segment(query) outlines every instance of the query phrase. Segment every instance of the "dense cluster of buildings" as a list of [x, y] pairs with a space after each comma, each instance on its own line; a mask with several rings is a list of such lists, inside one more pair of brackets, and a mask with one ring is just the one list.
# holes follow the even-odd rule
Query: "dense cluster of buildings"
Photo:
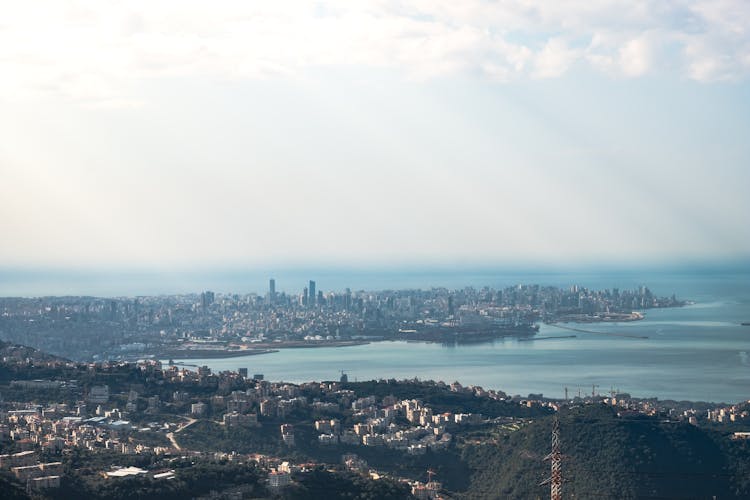
[[12, 474], [21, 482], [25, 484], [29, 492], [39, 491], [48, 488], [55, 488], [60, 486], [60, 480], [63, 473], [63, 463], [59, 461], [51, 462], [42, 462], [39, 454], [32, 450], [27, 450], [10, 454], [6, 454], [0, 455], [0, 470], [8, 470]]
[[675, 298], [656, 297], [646, 286], [636, 290], [593, 290], [576, 286], [566, 289], [535, 285], [520, 285], [500, 290], [490, 288], [451, 290], [445, 289], [323, 292], [313, 280], [298, 294], [278, 292], [273, 278], [266, 294], [218, 294], [207, 290], [199, 294], [126, 298], [59, 297], [27, 298], [0, 298], [0, 339], [43, 349], [47, 352], [78, 360], [128, 359], [150, 354], [167, 354], [176, 350], [183, 356], [188, 347], [205, 351], [267, 345], [273, 342], [336, 342], [356, 338], [399, 338], [399, 333], [424, 330], [530, 325], [537, 321], [626, 319], [631, 311], [684, 304]]
[[[406, 455], [439, 454], [450, 448], [459, 436], [476, 426], [512, 423], [516, 429], [529, 421], [521, 417], [488, 418], [477, 413], [439, 411], [421, 399], [368, 394], [353, 390], [346, 380], [295, 384], [266, 381], [259, 373], [249, 377], [246, 370], [215, 373], [205, 366], [192, 370], [156, 361], [73, 363], [53, 358], [31, 358], [27, 348], [6, 348], [0, 361], [16, 373], [32, 373], [36, 369], [59, 375], [47, 379], [17, 378], [0, 385], [0, 450], [0, 469], [6, 470], [31, 491], [58, 486], [63, 475], [62, 458], [73, 449], [129, 455], [177, 456], [183, 454], [206, 454], [201, 450], [180, 447], [181, 432], [199, 420], [222, 426], [231, 434], [232, 428], [261, 433], [273, 432], [277, 437], [282, 456], [251, 455], [253, 460], [260, 460], [267, 471], [269, 488], [281, 488], [293, 481], [294, 473], [304, 469], [282, 458], [285, 449], [340, 449], [343, 467], [374, 477], [380, 474], [357, 455], [359, 449], [397, 451]], [[540, 395], [510, 396], [500, 391], [455, 383], [403, 381], [474, 400], [491, 400], [553, 412], [565, 406], [604, 402], [616, 408], [621, 417], [655, 416], [662, 420], [683, 421], [702, 426], [743, 424], [750, 416], [748, 403], [724, 406], [633, 398], [626, 394], [580, 396], [557, 401]], [[169, 479], [174, 472], [162, 469], [150, 471], [125, 466], [99, 471], [104, 479], [113, 480], [145, 474]], [[412, 481], [412, 494], [422, 498], [437, 498], [440, 484], [430, 479], [426, 482]], [[734, 439], [750, 439], [750, 435], [737, 426]]]
[[732, 405], [717, 405], [710, 403], [676, 402], [666, 402], [653, 399], [635, 399], [626, 394], [621, 394], [601, 399], [606, 403], [616, 407], [620, 416], [637, 416], [641, 415], [662, 417], [674, 421], [686, 421], [693, 425], [702, 425], [744, 423], [750, 422], [750, 401]]
[[[8, 381], [4, 392], [8, 397], [0, 401], [0, 445], [11, 452], [0, 455], [0, 467], [10, 471], [29, 490], [57, 487], [63, 473], [61, 459], [72, 449], [128, 455], [146, 454], [164, 456], [202, 452], [180, 448], [179, 432], [199, 420], [213, 421], [230, 429], [237, 427], [265, 432], [269, 425], [276, 427], [281, 445], [290, 450], [300, 445], [299, 427], [313, 431], [313, 442], [322, 447], [340, 446], [342, 450], [370, 447], [399, 450], [409, 454], [424, 454], [428, 449], [438, 454], [452, 444], [452, 430], [487, 421], [477, 414], [436, 412], [418, 399], [399, 400], [392, 396], [380, 397], [359, 394], [345, 387], [345, 376], [342, 381], [293, 384], [265, 381], [258, 373], [252, 379], [237, 371], [214, 373], [206, 367], [190, 370], [149, 360], [139, 363], [103, 362], [80, 365], [52, 359], [47, 361], [12, 355], [2, 357], [2, 362], [23, 369], [57, 369], [64, 373], [82, 373], [82, 379], [24, 379]], [[262, 457], [268, 472], [269, 487], [279, 488], [288, 483], [295, 466], [270, 457]], [[161, 469], [154, 471], [122, 466], [99, 471], [103, 479], [116, 480], [145, 474], [167, 478], [173, 473]], [[499, 399], [506, 397], [504, 392], [436, 383], [446, 390]], [[351, 452], [342, 453], [342, 463], [346, 468], [370, 475], [379, 475]], [[173, 387], [168, 397], [153, 394], [154, 387]], [[100, 383], [119, 377], [132, 381], [128, 385]], [[414, 488], [421, 493], [432, 491], [423, 483], [412, 481]], [[46, 395], [49, 401], [29, 400], [33, 394]], [[22, 400], [13, 401], [13, 394], [23, 394]], [[326, 414], [329, 418], [313, 417]]]

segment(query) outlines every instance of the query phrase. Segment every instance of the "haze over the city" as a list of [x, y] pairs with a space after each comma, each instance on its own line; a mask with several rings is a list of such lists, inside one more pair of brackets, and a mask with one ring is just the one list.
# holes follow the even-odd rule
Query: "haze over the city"
[[0, 494], [1, 500], [247, 498], [271, 500], [661, 498], [750, 498], [750, 0], [38, 0], [0, 2]]
[[43, 2], [6, 4], [0, 25], [0, 260], [4, 267], [176, 267], [318, 263], [342, 265], [537, 262], [653, 262], [743, 260], [750, 254], [750, 231], [747, 226], [750, 147], [750, 5], [743, 1], [543, 2], [411, 2], [213, 2], [210, 9], [197, 2]]

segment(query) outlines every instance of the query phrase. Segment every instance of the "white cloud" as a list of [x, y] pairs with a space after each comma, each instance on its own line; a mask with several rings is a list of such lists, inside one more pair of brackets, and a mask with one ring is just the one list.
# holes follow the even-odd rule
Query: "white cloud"
[[558, 77], [564, 74], [570, 66], [579, 56], [579, 51], [575, 50], [569, 48], [564, 40], [556, 38], [548, 41], [542, 49], [535, 57], [535, 68], [531, 76], [539, 78], [551, 78]]
[[[187, 76], [238, 79], [299, 75], [309, 68], [336, 66], [394, 67], [410, 78], [423, 79], [463, 73], [480, 74], [497, 81], [560, 77], [579, 60], [611, 75], [638, 77], [660, 68], [700, 81], [740, 79], [750, 74], [747, 54], [750, 48], [750, 4], [742, 0], [691, 1], [683, 0], [624, 0], [539, 2], [524, 0], [489, 2], [482, 0], [386, 0], [310, 2], [297, 0], [267, 2], [219, 1], [210, 3], [191, 1], [142, 1], [124, 2], [83, 0], [67, 2], [19, 2], [5, 6], [0, 26], [0, 97], [7, 99], [46, 92], [76, 100], [133, 103], [138, 99], [129, 94], [131, 85], [145, 79]], [[683, 59], [655, 65], [654, 55], [665, 46], [675, 47]]]
[[651, 48], [646, 38], [642, 37], [630, 40], [619, 49], [618, 56], [619, 54], [620, 67], [624, 75], [631, 77], [635, 77], [643, 75], [650, 69], [651, 63]]

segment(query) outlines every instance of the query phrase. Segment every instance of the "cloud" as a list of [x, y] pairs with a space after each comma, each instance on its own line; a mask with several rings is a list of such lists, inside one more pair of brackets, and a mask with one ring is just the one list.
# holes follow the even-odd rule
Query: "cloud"
[[625, 76], [634, 77], [643, 75], [650, 69], [651, 63], [651, 56], [650, 45], [645, 37], [641, 37], [630, 40], [619, 49], [618, 53], [621, 70]]
[[84, 101], [133, 103], [132, 86], [149, 79], [197, 76], [222, 79], [295, 77], [309, 69], [341, 66], [393, 68], [410, 78], [423, 79], [473, 73], [497, 81], [560, 77], [580, 61], [613, 76], [638, 77], [659, 70], [703, 82], [744, 79], [750, 74], [750, 4], [742, 0], [691, 1], [683, 0], [623, 0], [539, 2], [520, 0], [489, 2], [485, 0], [384, 0], [312, 2], [293, 0], [247, 2], [226, 0], [207, 3], [195, 1], [142, 1], [124, 2], [83, 0], [66, 2], [17, 2], [6, 7], [0, 26], [0, 98], [8, 99], [43, 93]]
[[570, 66], [579, 56], [579, 51], [573, 50], [569, 48], [564, 40], [556, 38], [548, 41], [542, 49], [536, 54], [535, 61], [535, 68], [531, 76], [539, 78], [551, 78], [558, 77], [564, 74]]

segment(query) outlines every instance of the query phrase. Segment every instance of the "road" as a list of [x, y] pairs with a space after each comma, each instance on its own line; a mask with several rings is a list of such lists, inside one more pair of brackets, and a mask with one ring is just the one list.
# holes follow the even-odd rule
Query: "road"
[[188, 421], [185, 424], [180, 426], [176, 431], [167, 433], [166, 436], [172, 444], [172, 445], [177, 451], [182, 450], [181, 446], [177, 442], [175, 438], [174, 434], [178, 433], [182, 431], [197, 421], [196, 419], [191, 418], [187, 417], [183, 417]]

